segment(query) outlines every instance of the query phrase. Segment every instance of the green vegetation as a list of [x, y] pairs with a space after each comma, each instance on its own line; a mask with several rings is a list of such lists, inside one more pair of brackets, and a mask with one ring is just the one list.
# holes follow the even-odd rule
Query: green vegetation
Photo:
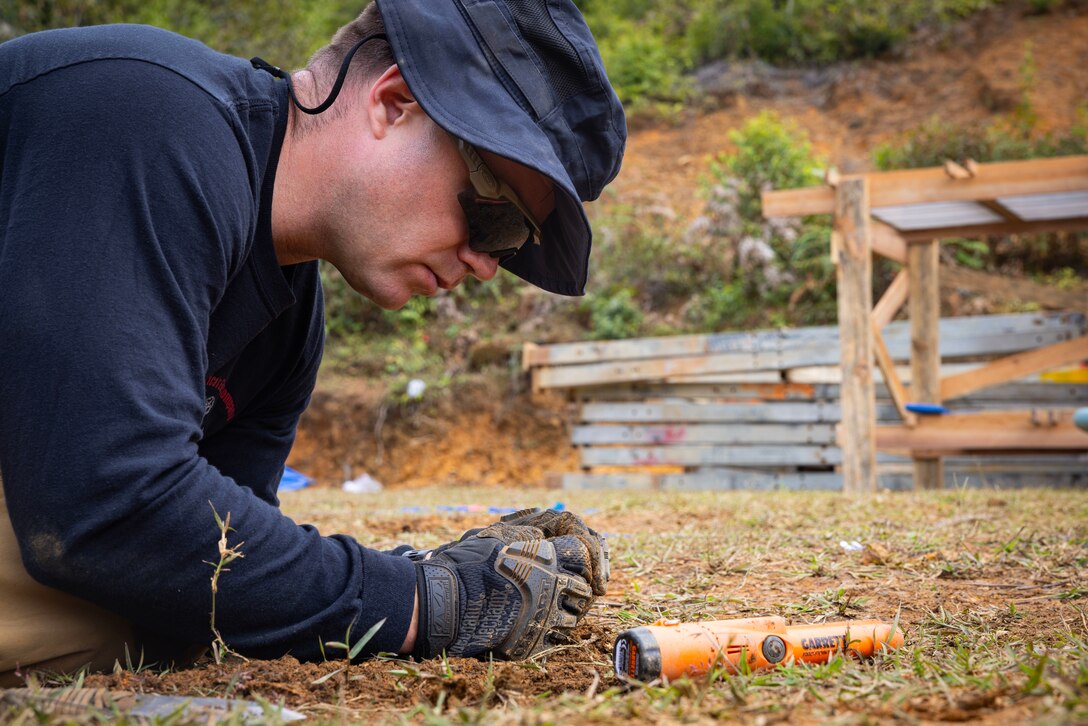
[[[682, 100], [690, 93], [682, 74], [698, 66], [718, 59], [759, 59], [775, 64], [829, 63], [849, 59], [880, 57], [897, 51], [914, 30], [924, 27], [945, 29], [955, 20], [999, 3], [1003, 0], [903, 0], [899, 2], [873, 2], [865, 0], [788, 0], [679, 0], [582, 0], [578, 2], [595, 34], [611, 78], [623, 100], [638, 107]], [[1036, 4], [1040, 13], [1050, 11], [1057, 3]]]
[[[300, 67], [312, 52], [328, 41], [334, 31], [361, 9], [361, 5], [340, 0], [317, 0], [305, 3], [294, 3], [283, 0], [267, 2], [224, 2], [212, 0], [40, 0], [33, 2], [22, 0], [0, 0], [0, 18], [10, 24], [17, 34], [46, 29], [120, 22], [156, 25], [200, 40], [217, 50], [245, 57], [259, 55], [278, 66]], [[9, 13], [7, 5], [15, 6]]]
[[[594, 32], [611, 77], [624, 101], [640, 107], [664, 108], [691, 95], [683, 74], [703, 63], [719, 59], [760, 59], [776, 64], [821, 63], [882, 56], [897, 51], [912, 32], [921, 27], [943, 29], [956, 20], [1005, 0], [910, 0], [871, 2], [864, 0], [673, 0], [578, 0]], [[1, 17], [19, 33], [49, 28], [116, 22], [149, 23], [198, 38], [221, 51], [246, 56], [258, 54], [283, 67], [297, 67], [363, 4], [334, 0], [294, 3], [285, 1], [228, 3], [206, 0], [3, 0]], [[1033, 0], [1032, 12], [1049, 12], [1063, 5], [1062, 0]]]

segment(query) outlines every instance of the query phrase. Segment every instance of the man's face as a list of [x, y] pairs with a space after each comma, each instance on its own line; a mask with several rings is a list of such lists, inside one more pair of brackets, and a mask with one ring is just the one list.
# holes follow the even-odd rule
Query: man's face
[[[412, 295], [433, 295], [440, 289], [452, 289], [470, 274], [487, 281], [496, 275], [498, 261], [486, 253], [475, 252], [469, 247], [467, 222], [457, 194], [472, 189], [467, 168], [452, 138], [433, 123], [415, 103], [385, 102], [377, 107], [379, 116], [375, 121], [373, 105], [369, 110], [372, 125], [379, 127], [373, 138], [343, 142], [329, 163], [328, 207], [323, 233], [329, 237], [325, 256], [337, 267], [353, 288], [387, 310], [401, 308]], [[504, 158], [481, 150], [480, 154], [493, 173], [511, 186], [540, 224], [554, 208], [553, 185], [546, 177]]]

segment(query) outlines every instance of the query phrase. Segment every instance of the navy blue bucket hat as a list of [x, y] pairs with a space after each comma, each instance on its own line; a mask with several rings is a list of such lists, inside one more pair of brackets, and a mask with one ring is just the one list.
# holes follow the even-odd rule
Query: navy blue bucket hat
[[397, 65], [416, 99], [431, 118], [451, 135], [547, 175], [556, 185], [556, 207], [542, 228], [541, 245], [528, 244], [501, 265], [516, 275], [545, 290], [564, 295], [584, 295], [591, 244], [591, 229], [581, 202], [594, 200], [619, 171], [626, 140], [626, 123], [622, 106], [610, 85], [593, 38], [579, 10], [571, 0], [376, 0]]

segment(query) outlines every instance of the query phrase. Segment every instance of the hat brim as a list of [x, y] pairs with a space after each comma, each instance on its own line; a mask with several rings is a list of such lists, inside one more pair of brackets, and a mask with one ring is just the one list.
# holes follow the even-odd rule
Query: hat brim
[[447, 132], [479, 148], [503, 156], [548, 177], [555, 185], [556, 208], [543, 225], [540, 245], [526, 244], [517, 254], [502, 263], [503, 267], [526, 281], [549, 292], [575, 297], [585, 293], [592, 236], [590, 224], [572, 181], [545, 132], [500, 81], [454, 3], [431, 0], [427, 2], [377, 2], [389, 41], [402, 76], [419, 104], [432, 120]]

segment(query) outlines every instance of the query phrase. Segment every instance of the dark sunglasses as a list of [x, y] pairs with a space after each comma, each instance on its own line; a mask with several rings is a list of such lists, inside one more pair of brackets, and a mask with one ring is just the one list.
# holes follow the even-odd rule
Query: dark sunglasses
[[486, 165], [474, 147], [467, 142], [457, 139], [457, 148], [468, 168], [473, 191], [465, 191], [458, 194], [458, 200], [465, 214], [469, 229], [469, 245], [474, 252], [488, 253], [491, 257], [503, 260], [513, 255], [529, 240], [540, 245], [541, 230], [524, 204], [507, 184], [497, 178]]

